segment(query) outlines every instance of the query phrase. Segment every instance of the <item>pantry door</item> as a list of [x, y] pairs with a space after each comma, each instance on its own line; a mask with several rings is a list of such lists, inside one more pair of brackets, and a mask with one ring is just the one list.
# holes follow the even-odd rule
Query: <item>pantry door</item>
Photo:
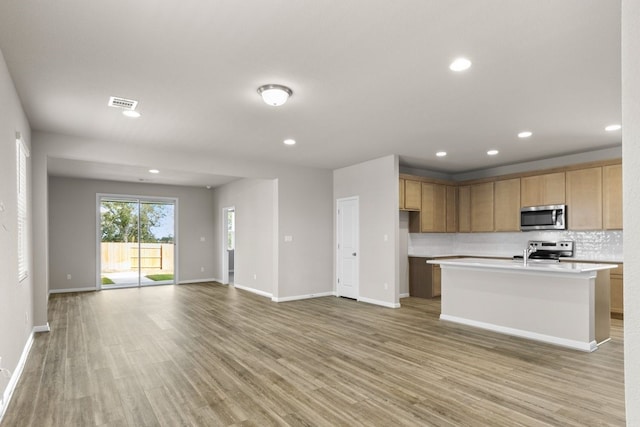
[[351, 198], [337, 199], [337, 272], [336, 295], [354, 299], [358, 299], [359, 292], [359, 200], [356, 196]]

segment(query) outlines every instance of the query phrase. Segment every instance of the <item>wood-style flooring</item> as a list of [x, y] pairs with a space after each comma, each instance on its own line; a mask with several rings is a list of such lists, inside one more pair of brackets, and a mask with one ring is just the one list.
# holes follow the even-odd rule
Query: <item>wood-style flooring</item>
[[25, 369], [1, 426], [263, 426], [280, 425], [303, 426], [606, 426], [624, 425], [623, 354], [622, 321], [613, 319], [612, 340], [593, 353], [585, 353], [438, 321], [440, 301], [411, 298], [401, 299], [401, 309], [390, 309], [333, 297], [282, 303], [214, 283], [54, 295], [49, 302], [51, 332], [37, 334]]

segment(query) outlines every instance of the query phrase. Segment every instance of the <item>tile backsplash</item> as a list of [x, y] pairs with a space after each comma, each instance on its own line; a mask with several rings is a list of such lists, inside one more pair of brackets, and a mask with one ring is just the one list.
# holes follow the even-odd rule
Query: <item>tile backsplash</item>
[[510, 256], [521, 253], [529, 240], [557, 241], [564, 240], [570, 240], [575, 242], [575, 258], [586, 260], [592, 259], [604, 261], [608, 260], [621, 261], [623, 257], [623, 231], [597, 231], [555, 231], [496, 233], [412, 233], [408, 234], [408, 253], [414, 255], [433, 256], [455, 254], [497, 256]]

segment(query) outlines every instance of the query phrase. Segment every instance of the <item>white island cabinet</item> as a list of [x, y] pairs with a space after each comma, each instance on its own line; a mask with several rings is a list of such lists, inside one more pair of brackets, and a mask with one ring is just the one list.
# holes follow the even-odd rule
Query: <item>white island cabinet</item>
[[609, 264], [563, 263], [540, 263], [531, 261], [525, 266], [522, 260], [487, 259], [477, 258], [452, 259], [427, 261], [433, 264], [440, 264], [442, 271], [442, 302], [440, 319], [585, 351], [595, 351], [597, 346], [610, 339], [610, 307], [609, 270], [617, 266]]

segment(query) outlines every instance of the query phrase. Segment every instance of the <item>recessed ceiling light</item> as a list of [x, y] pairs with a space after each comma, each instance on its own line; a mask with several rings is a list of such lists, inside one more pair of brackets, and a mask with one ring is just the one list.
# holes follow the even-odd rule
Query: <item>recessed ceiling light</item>
[[456, 59], [449, 66], [450, 70], [457, 72], [463, 71], [468, 69], [471, 65], [471, 61], [465, 58], [461, 57]]
[[613, 124], [605, 127], [605, 130], [610, 132], [612, 131], [616, 131], [621, 129], [621, 125], [619, 124]]
[[149, 171], [147, 172], [154, 174], [158, 174], [160, 171], [157, 169], [149, 169]]
[[293, 93], [291, 89], [285, 86], [274, 84], [268, 84], [262, 86], [258, 88], [258, 92], [262, 97], [263, 101], [269, 105], [274, 106], [280, 106], [284, 104]]
[[122, 113], [124, 115], [127, 117], [132, 118], [138, 118], [142, 115], [137, 111], [133, 110], [123, 110]]
[[532, 136], [532, 132], [530, 131], [523, 131], [519, 133], [518, 132], [518, 137], [521, 138], [527, 138]]
[[440, 151], [436, 153], [436, 156], [441, 157], [443, 157], [447, 155], [447, 152], [445, 151]]
[[286, 145], [295, 145], [296, 143], [297, 142], [293, 139], [286, 139], [282, 142]]
[[493, 156], [498, 154], [500, 152], [497, 150], [493, 149], [488, 151], [487, 150], [487, 155]]

